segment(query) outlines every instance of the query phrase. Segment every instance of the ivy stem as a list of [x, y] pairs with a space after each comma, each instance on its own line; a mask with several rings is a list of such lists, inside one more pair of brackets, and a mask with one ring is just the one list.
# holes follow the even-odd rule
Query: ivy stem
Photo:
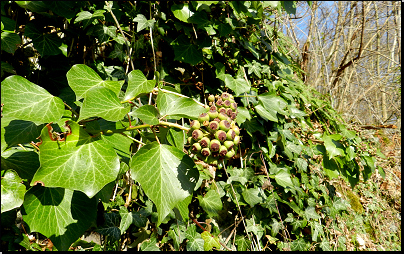
[[74, 110], [65, 102], [63, 100], [64, 105], [77, 117], [80, 115]]
[[[125, 36], [117, 19], [116, 18], [116, 17], [112, 11], [112, 6], [110, 10], [111, 11], [109, 11], [115, 22], [120, 32], [125, 40], [125, 44], [127, 48], [127, 51], [129, 55], [128, 54], [130, 65], [131, 63], [132, 70], [134, 70], [134, 67], [133, 62], [129, 53], [130, 52], [129, 48], [128, 41]], [[108, 8], [109, 6], [109, 5], [108, 1], [105, 1], [105, 5], [106, 4]]]
[[154, 129], [154, 126], [150, 126], [150, 128], [152, 131], [159, 145], [161, 145], [161, 144], [158, 138]]

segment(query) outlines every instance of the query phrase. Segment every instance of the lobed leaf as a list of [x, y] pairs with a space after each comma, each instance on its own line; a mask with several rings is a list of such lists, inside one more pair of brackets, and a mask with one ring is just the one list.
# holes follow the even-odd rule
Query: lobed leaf
[[153, 89], [156, 83], [156, 81], [152, 80], [148, 80], [140, 70], [132, 70], [128, 75], [128, 85], [125, 96], [124, 97], [124, 101], [132, 100], [142, 93], [150, 93]]
[[60, 119], [64, 112], [64, 106], [63, 102], [60, 98], [53, 96], [43, 88], [35, 84], [20, 76], [14, 75], [8, 77], [1, 82], [1, 103], [4, 104], [3, 109], [3, 114], [8, 116], [6, 117], [10, 119], [17, 119], [27, 121], [31, 121], [37, 125], [50, 122], [57, 121]]

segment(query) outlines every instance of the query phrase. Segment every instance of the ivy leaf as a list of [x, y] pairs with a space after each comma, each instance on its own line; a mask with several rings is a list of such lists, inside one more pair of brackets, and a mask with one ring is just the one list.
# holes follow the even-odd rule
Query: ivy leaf
[[179, 214], [176, 214], [178, 218], [182, 221], [185, 221], [189, 219], [189, 211], [188, 207], [192, 200], [192, 196], [190, 195], [182, 201], [178, 203], [174, 210], [175, 212], [179, 212]]
[[229, 34], [233, 31], [231, 26], [229, 24], [225, 23], [221, 23], [218, 25], [218, 29], [220, 36], [227, 36]]
[[278, 209], [277, 211], [276, 198], [276, 197], [274, 193], [273, 193], [264, 201], [266, 202], [262, 204], [262, 207], [267, 208], [270, 212], [270, 214], [275, 213], [277, 213]]
[[7, 147], [10, 147], [19, 144], [29, 143], [32, 141], [37, 141], [36, 137], [37, 138], [40, 134], [40, 130], [44, 127], [42, 125], [38, 126], [34, 123], [30, 121], [18, 120], [11, 120], [8, 125], [4, 127], [4, 139], [7, 145]]
[[250, 85], [245, 79], [241, 78], [234, 79], [230, 74], [226, 74], [225, 77], [225, 85], [232, 90], [235, 94], [235, 96], [239, 95], [245, 92], [249, 92], [251, 87]]
[[275, 218], [272, 218], [271, 230], [271, 234], [274, 238], [279, 232], [279, 230], [283, 228], [282, 225], [282, 223], [277, 221]]
[[153, 29], [153, 28], [155, 21], [156, 20], [147, 20], [145, 16], [141, 14], [138, 14], [133, 20], [134, 22], [138, 22], [137, 28], [137, 32], [139, 32], [148, 27]]
[[22, 179], [18, 175], [16, 171], [12, 170], [7, 170], [4, 175], [1, 179], [1, 213], [8, 211], [21, 206], [23, 203], [24, 196], [26, 191], [26, 186], [21, 183]]
[[204, 107], [200, 105], [190, 98], [180, 97], [174, 94], [168, 93], [159, 92], [156, 100], [157, 106], [162, 116], [167, 115], [165, 116], [171, 117], [175, 116], [176, 117], [184, 117], [192, 119], [197, 119], [201, 113], [208, 111]]
[[257, 204], [263, 202], [263, 198], [259, 190], [260, 189], [254, 188], [247, 188], [249, 189], [245, 189], [242, 193], [242, 195], [245, 201], [252, 207], [253, 207]]
[[204, 241], [199, 233], [196, 232], [196, 225], [192, 224], [187, 228], [186, 235], [187, 240], [188, 238], [187, 247], [187, 251], [203, 251], [204, 249]]
[[29, 189], [25, 195], [22, 212], [24, 221], [29, 225], [31, 232], [38, 232], [48, 237], [59, 251], [67, 251], [71, 244], [79, 238], [89, 227], [96, 219], [96, 198], [90, 199], [83, 193], [61, 188], [48, 188], [36, 185]]
[[148, 80], [140, 70], [132, 70], [128, 75], [128, 85], [124, 99], [125, 100], [123, 101], [132, 100], [137, 96], [143, 93], [150, 93], [153, 89], [157, 81], [153, 80]]
[[8, 169], [14, 169], [22, 179], [31, 179], [39, 167], [40, 166], [38, 153], [32, 151], [16, 150], [12, 149], [4, 152], [1, 155], [1, 170]]
[[337, 164], [334, 159], [330, 159], [327, 155], [325, 156], [323, 156], [323, 160], [322, 163], [325, 174], [331, 179], [336, 178], [338, 178], [339, 174], [338, 170], [339, 168]]
[[278, 121], [276, 114], [276, 111], [269, 111], [264, 108], [261, 104], [259, 104], [255, 106], [255, 108], [256, 112], [263, 118], [266, 120], [275, 122], [279, 122]]
[[261, 79], [261, 64], [260, 64], [254, 60], [253, 59], [252, 63], [249, 63], [243, 66], [248, 68], [248, 74], [254, 73], [257, 77]]
[[330, 247], [330, 242], [325, 239], [324, 238], [320, 244], [320, 248], [324, 251], [330, 251], [334, 250]]
[[176, 147], [180, 150], [183, 150], [185, 141], [184, 132], [185, 131], [175, 128], [169, 128], [166, 138], [167, 138], [168, 143]]
[[98, 24], [94, 26], [93, 26], [88, 30], [87, 35], [92, 35], [97, 37], [100, 43], [108, 42], [110, 38], [112, 38], [116, 37], [116, 29], [118, 29], [114, 26], [110, 26], [108, 27], [102, 24]]
[[59, 120], [64, 112], [64, 106], [63, 102], [60, 98], [53, 96], [43, 88], [35, 84], [20, 76], [14, 75], [8, 77], [1, 82], [1, 103], [4, 104], [3, 109], [3, 114], [7, 116], [10, 119], [20, 119], [26, 121], [31, 121], [37, 124], [46, 123]]
[[322, 225], [319, 222], [315, 221], [314, 222], [313, 221], [311, 225], [312, 235], [312, 240], [313, 242], [317, 242], [317, 238], [319, 234], [324, 238], [325, 237]]
[[287, 112], [283, 110], [287, 105], [287, 102], [283, 100], [280, 96], [278, 96], [274, 93], [269, 92], [257, 96], [259, 101], [260, 101], [265, 109], [269, 111], [272, 115], [278, 113], [285, 115], [289, 114]]
[[71, 134], [67, 136], [65, 141], [52, 141], [47, 128], [48, 127], [44, 127], [41, 133], [41, 138], [43, 142], [40, 146], [40, 155], [39, 157], [41, 166], [33, 177], [32, 184], [36, 181], [42, 181], [46, 187], [59, 187], [81, 191], [91, 198], [107, 184], [116, 179], [120, 169], [119, 158], [113, 149], [108, 145], [99, 137], [93, 138], [83, 129], [76, 123], [72, 121], [67, 122], [71, 129]]
[[222, 210], [223, 206], [219, 195], [216, 190], [209, 190], [204, 197], [198, 195], [198, 199], [200, 204], [203, 209], [208, 215], [210, 217], [214, 217], [218, 216], [218, 211]]
[[14, 53], [16, 50], [18, 45], [21, 44], [21, 39], [19, 35], [13, 32], [1, 32], [1, 49], [9, 53], [14, 54]]
[[304, 213], [305, 213], [306, 218], [307, 220], [314, 219], [319, 219], [321, 218], [320, 214], [319, 216], [315, 210], [315, 207], [311, 206], [310, 206], [306, 208]]
[[126, 53], [123, 50], [123, 45], [121, 44], [116, 43], [114, 46], [114, 50], [109, 54], [109, 58], [118, 58], [121, 62], [125, 62], [124, 61], [126, 57]]
[[83, 64], [76, 64], [68, 71], [66, 75], [69, 85], [76, 95], [76, 100], [79, 100], [85, 97], [86, 93], [92, 88], [98, 86], [107, 88], [111, 90], [118, 96], [122, 85], [123, 85], [124, 81], [106, 81], [102, 80], [100, 76], [91, 68]]
[[245, 237], [238, 235], [236, 235], [236, 237], [235, 242], [238, 248], [236, 249], [239, 251], [244, 251], [248, 250], [248, 249], [251, 245], [251, 244], [250, 240], [245, 238]]
[[193, 12], [189, 10], [189, 8], [188, 4], [176, 4], [171, 6], [171, 10], [176, 18], [186, 23], [189, 23], [188, 19], [194, 14]]
[[154, 237], [149, 238], [151, 239], [147, 239], [141, 243], [140, 247], [141, 251], [161, 251], [159, 247], [158, 248], [158, 243], [156, 238]]
[[330, 159], [331, 159], [336, 156], [345, 155], [344, 150], [339, 147], [336, 146], [342, 146], [340, 143], [332, 139], [330, 136], [324, 135], [322, 139], [324, 141], [324, 145], [326, 149]]
[[29, 22], [25, 27], [25, 31], [24, 35], [32, 39], [35, 49], [38, 50], [38, 51], [41, 56], [52, 55], [57, 55], [63, 53], [61, 49], [62, 43], [62, 39], [59, 38], [57, 34], [53, 33], [49, 34], [45, 34], [40, 30], [39, 30], [37, 25], [31, 22]]
[[247, 109], [243, 107], [238, 107], [237, 110], [238, 113], [237, 114], [236, 121], [238, 125], [240, 125], [245, 122], [246, 119], [251, 120], [251, 116], [248, 110], [249, 109]]
[[275, 181], [280, 185], [285, 188], [289, 187], [293, 187], [293, 184], [290, 177], [290, 173], [287, 172], [283, 170], [280, 170], [275, 176]]
[[126, 114], [130, 111], [130, 107], [125, 107], [120, 103], [119, 99], [114, 92], [107, 88], [103, 87], [94, 87], [87, 91], [80, 113], [79, 121], [88, 118], [97, 116], [102, 118], [106, 120], [115, 122], [123, 119]]
[[202, 50], [199, 50], [197, 46], [189, 41], [189, 40], [185, 35], [181, 34], [178, 38], [171, 42], [172, 47], [173, 45], [175, 57], [174, 60], [176, 60], [191, 64], [191, 65], [195, 65], [199, 63], [203, 60], [203, 55]]
[[144, 124], [155, 125], [156, 125], [160, 122], [159, 121], [157, 118], [159, 114], [157, 109], [154, 106], [150, 105], [144, 105], [132, 111], [129, 115], [132, 116], [136, 117], [143, 121]]
[[205, 251], [209, 251], [213, 249], [215, 246], [218, 250], [220, 247], [220, 243], [218, 238], [217, 237], [213, 237], [208, 231], [205, 231], [201, 233], [201, 236], [204, 241], [204, 249]]
[[246, 221], [247, 225], [246, 230], [248, 232], [252, 232], [259, 238], [257, 239], [261, 239], [264, 234], [264, 229], [261, 225], [254, 222], [254, 219], [247, 219]]
[[115, 240], [119, 240], [121, 235], [121, 231], [118, 227], [120, 223], [119, 220], [119, 215], [115, 213], [104, 213], [105, 219], [105, 223], [96, 230], [96, 232], [106, 236], [110, 236]]
[[305, 238], [300, 238], [296, 240], [294, 240], [291, 244], [291, 250], [294, 251], [307, 251], [309, 244], [310, 243], [308, 243], [303, 239]]
[[135, 155], [131, 159], [129, 164], [131, 169], [131, 177], [140, 183], [145, 193], [156, 205], [158, 214], [158, 226], [176, 205], [190, 195], [191, 195], [199, 177], [199, 173], [195, 166], [195, 164], [191, 158], [183, 152], [174, 147], [153, 142], [139, 149]]

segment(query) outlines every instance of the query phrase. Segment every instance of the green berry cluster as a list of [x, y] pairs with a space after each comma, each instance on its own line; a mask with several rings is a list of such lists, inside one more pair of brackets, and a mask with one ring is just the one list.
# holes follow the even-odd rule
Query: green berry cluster
[[235, 121], [237, 114], [237, 104], [231, 94], [225, 92], [220, 96], [209, 95], [208, 100], [210, 105], [204, 105], [209, 111], [200, 115], [198, 119], [191, 122], [191, 128], [188, 133], [188, 143], [190, 147], [189, 151], [198, 159], [203, 161], [208, 164], [217, 165], [220, 160], [226, 160], [231, 158], [236, 154], [237, 147], [240, 142], [240, 130]]

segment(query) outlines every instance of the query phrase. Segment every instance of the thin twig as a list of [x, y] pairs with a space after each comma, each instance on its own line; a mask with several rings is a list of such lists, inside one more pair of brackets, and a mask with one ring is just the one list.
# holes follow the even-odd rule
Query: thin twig
[[[117, 19], [116, 18], [116, 17], [112, 11], [112, 7], [111, 6], [110, 11], [109, 11], [122, 35], [125, 40], [125, 46], [126, 44], [128, 54], [129, 54], [130, 50], [128, 43], [128, 41], [125, 36]], [[130, 65], [131, 63], [132, 70], [134, 70], [134, 65], [130, 55], [128, 55], [129, 59]], [[107, 6], [108, 8], [109, 6], [109, 4], [106, 0], [105, 2]]]

